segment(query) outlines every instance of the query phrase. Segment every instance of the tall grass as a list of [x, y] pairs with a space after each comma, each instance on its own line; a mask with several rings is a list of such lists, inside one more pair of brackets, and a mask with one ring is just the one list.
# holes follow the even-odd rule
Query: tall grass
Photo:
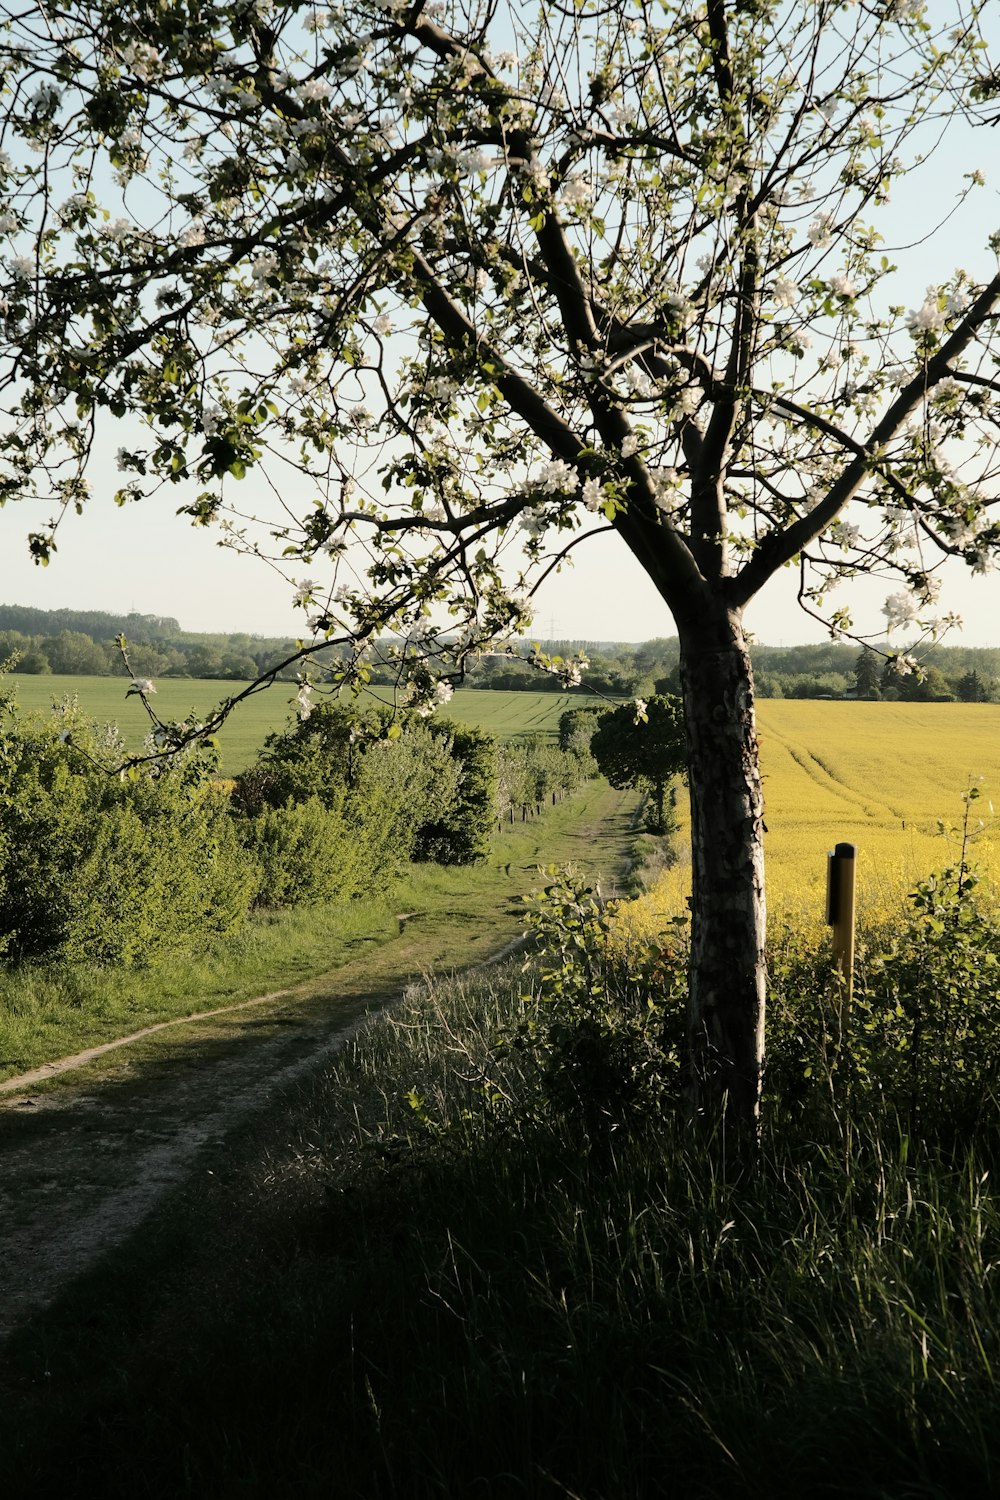
[[537, 1051], [512, 1044], [544, 1003], [516, 966], [481, 982], [436, 983], [370, 1025], [229, 1173], [168, 1210], [119, 1263], [78, 1290], [74, 1300], [15, 1349], [23, 1392], [38, 1377], [45, 1400], [8, 1403], [7, 1471], [13, 1485], [59, 1484], [61, 1493], [168, 1497], [331, 1496], [351, 1500], [439, 1497], [716, 1497], [721, 1495], [919, 1497], [997, 1494], [1000, 1214], [989, 1171], [1000, 1138], [994, 1106], [965, 1142], [922, 1134], [873, 1088], [844, 1136], [842, 1115], [773, 1102], [758, 1153], [736, 1156], [685, 1129], [678, 1116], [614, 1121], [597, 1134], [546, 1099]]

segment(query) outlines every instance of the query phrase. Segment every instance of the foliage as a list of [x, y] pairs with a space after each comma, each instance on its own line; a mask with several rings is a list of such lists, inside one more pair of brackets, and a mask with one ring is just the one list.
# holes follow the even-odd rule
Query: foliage
[[[978, 0], [875, 5], [641, 2], [626, 25], [619, 7], [546, 5], [494, 13], [360, 0], [349, 12], [296, 1], [280, 9], [210, 3], [186, 24], [174, 8], [142, 4], [126, 26], [113, 0], [70, 0], [51, 16], [29, 7], [7, 16], [2, 34], [4, 231], [13, 249], [0, 283], [9, 341], [0, 372], [11, 415], [0, 438], [0, 497], [55, 496], [57, 517], [30, 537], [35, 557], [48, 562], [61, 516], [86, 505], [90, 456], [108, 418], [139, 417], [118, 457], [120, 505], [171, 482], [196, 523], [221, 520], [231, 546], [324, 576], [294, 578], [310, 641], [345, 647], [335, 680], [367, 681], [372, 642], [391, 632], [397, 683], [431, 707], [479, 647], [527, 627], [530, 589], [584, 538], [614, 530], [648, 573], [675, 620], [683, 650], [693, 842], [692, 1039], [724, 985], [732, 1002], [713, 1016], [733, 1033], [692, 1062], [710, 1097], [756, 1116], [763, 1021], [763, 811], [743, 610], [787, 564], [799, 563], [802, 600], [836, 629], [851, 628], [849, 612], [826, 604], [832, 587], [862, 571], [891, 574], [904, 586], [885, 600], [887, 629], [937, 630], [935, 559], [955, 555], [982, 571], [1000, 542], [989, 508], [997, 466], [996, 264], [937, 268], [920, 307], [901, 301], [882, 214], [894, 184], [929, 161], [945, 127], [996, 118]], [[233, 485], [266, 464], [277, 509], [256, 528]], [[946, 202], [919, 238], [922, 279], [934, 230], [955, 211]], [[962, 200], [984, 183], [974, 169], [958, 184]], [[720, 1058], [753, 1058], [729, 1077]]]
[[551, 1107], [580, 1121], [591, 1143], [601, 1143], [609, 1132], [625, 1124], [658, 1118], [665, 1109], [676, 1109], [686, 990], [683, 967], [665, 961], [662, 944], [648, 947], [636, 944], [624, 952], [613, 936], [618, 902], [603, 903], [600, 895], [566, 870], [548, 869], [549, 883], [526, 902], [528, 930], [535, 936], [527, 964], [533, 978], [532, 1007], [513, 1039], [514, 1046], [532, 1053], [540, 1065], [542, 1092]]
[[577, 1111], [550, 1107], [533, 1051], [495, 1045], [539, 1008], [518, 974], [496, 973], [415, 990], [357, 1034], [311, 1088], [296, 1089], [279, 1116], [243, 1125], [239, 1146], [170, 1201], [105, 1269], [69, 1288], [61, 1304], [6, 1348], [9, 1388], [0, 1418], [7, 1476], [20, 1493], [141, 1493], [150, 1500], [243, 1493], [426, 1500], [498, 1490], [528, 1497], [716, 1497], [731, 1492], [787, 1500], [827, 1493], [859, 1500], [992, 1494], [1000, 1456], [994, 1350], [999, 1314], [1000, 1199], [992, 1187], [1000, 1118], [991, 1105], [979, 1139], [959, 1144], [901, 1126], [890, 1102], [856, 1113], [842, 1138], [830, 1120], [777, 1106], [753, 1162], [728, 1160], [673, 1118], [617, 1130], [591, 1150]]
[[336, 806], [313, 795], [280, 807], [261, 806], [254, 816], [236, 822], [239, 839], [260, 873], [256, 904], [269, 908], [314, 904], [353, 896], [370, 887], [370, 879], [362, 864], [365, 849], [354, 827], [345, 820]]
[[438, 818], [427, 817], [418, 828], [414, 846], [414, 857], [419, 860], [429, 860], [448, 865], [463, 865], [481, 862], [488, 857], [493, 842], [494, 828], [499, 812], [499, 783], [498, 760], [503, 753], [493, 736], [475, 728], [463, 728], [458, 724], [435, 720], [428, 727], [433, 738], [446, 738], [452, 758], [459, 768], [459, 782], [451, 803]]
[[650, 794], [653, 802], [646, 823], [651, 832], [662, 834], [671, 831], [677, 825], [668, 813], [667, 790], [673, 779], [686, 769], [686, 753], [683, 710], [681, 699], [667, 695], [654, 695], [639, 712], [634, 704], [623, 705], [603, 715], [591, 738], [591, 752], [600, 771], [616, 788], [643, 786]]
[[241, 923], [257, 887], [255, 871], [239, 847], [225, 800], [210, 783], [211, 754], [203, 750], [145, 772], [134, 770], [120, 777], [109, 776], [94, 760], [123, 753], [112, 729], [96, 730], [70, 702], [53, 719], [34, 722], [9, 718], [0, 745], [0, 934], [5, 952], [15, 959], [40, 957], [140, 965], [160, 951], [190, 944], [206, 933], [231, 931]]
[[[421, 847], [421, 832], [426, 824], [439, 830], [425, 845], [437, 836], [443, 849], [448, 847], [449, 820], [458, 817], [463, 764], [454, 754], [454, 735], [433, 732], [413, 716], [400, 723], [392, 712], [322, 701], [284, 730], [268, 736], [258, 761], [235, 780], [234, 806], [250, 818], [245, 833], [249, 847], [260, 851], [273, 868], [275, 891], [308, 893], [307, 900], [334, 893], [340, 867], [338, 894], [350, 896], [367, 892]], [[326, 826], [330, 856], [323, 856], [315, 886], [306, 872], [296, 872], [296, 862], [321, 835]], [[468, 818], [480, 820], [465, 833], [469, 849], [481, 838], [482, 811], [474, 794], [468, 801]], [[478, 749], [478, 741], [469, 739], [470, 750]]]

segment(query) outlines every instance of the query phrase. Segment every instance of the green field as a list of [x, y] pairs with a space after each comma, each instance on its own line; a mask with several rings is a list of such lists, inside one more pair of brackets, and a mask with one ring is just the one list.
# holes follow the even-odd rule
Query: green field
[[[13, 676], [19, 708], [24, 712], [45, 712], [68, 697], [77, 698], [83, 711], [98, 722], [116, 722], [131, 749], [138, 749], [148, 729], [148, 719], [137, 696], [126, 699], [127, 679], [121, 678], [24, 674]], [[500, 692], [464, 689], [458, 691], [442, 714], [460, 723], [480, 727], [505, 740], [529, 733], [556, 733], [560, 715], [568, 708], [604, 704], [608, 701], [580, 693], [526, 692]], [[253, 696], [240, 705], [219, 735], [223, 773], [234, 776], [254, 759], [269, 732], [284, 727], [293, 710], [295, 685], [283, 681]], [[243, 689], [242, 683], [196, 679], [159, 679], [153, 705], [165, 720], [183, 719], [192, 712], [202, 719], [225, 698]], [[372, 689], [362, 700], [391, 704], [391, 690]]]

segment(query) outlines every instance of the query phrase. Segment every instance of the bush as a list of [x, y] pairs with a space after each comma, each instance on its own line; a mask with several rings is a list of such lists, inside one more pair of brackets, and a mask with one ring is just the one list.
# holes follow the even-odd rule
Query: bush
[[685, 967], [669, 958], [661, 945], [622, 945], [614, 933], [618, 902], [603, 903], [598, 894], [565, 871], [550, 869], [550, 884], [526, 903], [528, 926], [536, 935], [537, 953], [531, 960], [538, 1011], [519, 1026], [513, 1045], [534, 1053], [540, 1065], [543, 1097], [558, 1115], [577, 1118], [592, 1143], [602, 1142], [609, 1130], [654, 1119], [679, 1105], [680, 1059], [684, 1028]]
[[436, 818], [428, 818], [416, 832], [414, 858], [448, 865], [463, 865], [481, 862], [489, 856], [494, 823], [498, 815], [499, 776], [498, 771], [498, 747], [492, 735], [477, 729], [466, 729], [440, 720], [428, 726], [433, 736], [447, 738], [451, 756], [459, 768], [458, 785], [450, 806]]
[[300, 803], [289, 802], [284, 808], [264, 807], [255, 817], [241, 820], [238, 826], [240, 840], [260, 872], [256, 904], [268, 907], [306, 905], [352, 896], [359, 886], [358, 849], [350, 828], [341, 815], [313, 796]]
[[[483, 840], [483, 806], [492, 806], [488, 737], [438, 724], [431, 728], [415, 715], [399, 719], [388, 711], [361, 711], [325, 701], [286, 730], [269, 736], [258, 762], [237, 777], [232, 806], [243, 816], [240, 837], [264, 869], [260, 900], [271, 906], [368, 894], [408, 859], [451, 856], [451, 863], [478, 856]], [[318, 867], [311, 875], [302, 866], [313, 857]]]
[[159, 951], [189, 944], [205, 932], [228, 932], [242, 923], [258, 882], [254, 868], [238, 844], [225, 798], [210, 785], [211, 763], [202, 752], [144, 769], [110, 775], [100, 764], [125, 760], [124, 748], [113, 729], [98, 730], [68, 704], [52, 721], [9, 721], [0, 750], [0, 944], [13, 960], [42, 957], [140, 965]]

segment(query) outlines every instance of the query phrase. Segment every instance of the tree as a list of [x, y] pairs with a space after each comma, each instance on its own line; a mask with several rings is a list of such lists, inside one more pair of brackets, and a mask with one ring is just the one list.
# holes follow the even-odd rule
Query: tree
[[862, 699], [877, 698], [879, 694], [880, 665], [877, 654], [866, 646], [857, 657], [854, 667], [855, 684], [857, 696]]
[[653, 815], [649, 821], [650, 831], [660, 834], [669, 832], [665, 806], [667, 790], [673, 780], [685, 767], [685, 740], [683, 707], [680, 699], [659, 695], [638, 706], [625, 705], [607, 712], [602, 716], [591, 738], [591, 752], [601, 773], [616, 788], [644, 786], [652, 797]]
[[[780, 569], [798, 562], [803, 604], [818, 613], [833, 584], [862, 570], [894, 573], [904, 585], [886, 601], [888, 627], [930, 622], [939, 556], [985, 568], [1000, 539], [987, 499], [997, 466], [996, 314], [1000, 277], [944, 267], [918, 307], [896, 289], [885, 207], [895, 181], [920, 166], [955, 117], [986, 121], [999, 85], [981, 39], [982, 0], [781, 3], [777, 0], [639, 0], [467, 11], [450, 0], [359, 0], [347, 11], [294, 0], [208, 0], [197, 6], [69, 0], [8, 15], [2, 37], [6, 352], [0, 378], [11, 414], [0, 442], [0, 499], [44, 495], [57, 513], [29, 539], [36, 558], [49, 559], [62, 513], [85, 505], [93, 440], [106, 414], [124, 420], [119, 501], [171, 482], [196, 523], [221, 522], [225, 540], [290, 569], [314, 639], [355, 644], [341, 678], [356, 680], [379, 633], [398, 633], [396, 679], [422, 702], [482, 644], [528, 623], [530, 588], [587, 538], [616, 531], [654, 581], [679, 636], [691, 802], [693, 905], [688, 1057], [692, 1109], [756, 1118], [762, 1069], [766, 973], [762, 795], [744, 610]], [[266, 465], [280, 506], [255, 533], [236, 483]], [[922, 282], [933, 257], [928, 222], [915, 252]], [[959, 199], [983, 180], [970, 169]]]
[[976, 703], [989, 702], [991, 696], [989, 686], [979, 675], [977, 671], [973, 668], [961, 676], [956, 685], [957, 697], [964, 702]]

